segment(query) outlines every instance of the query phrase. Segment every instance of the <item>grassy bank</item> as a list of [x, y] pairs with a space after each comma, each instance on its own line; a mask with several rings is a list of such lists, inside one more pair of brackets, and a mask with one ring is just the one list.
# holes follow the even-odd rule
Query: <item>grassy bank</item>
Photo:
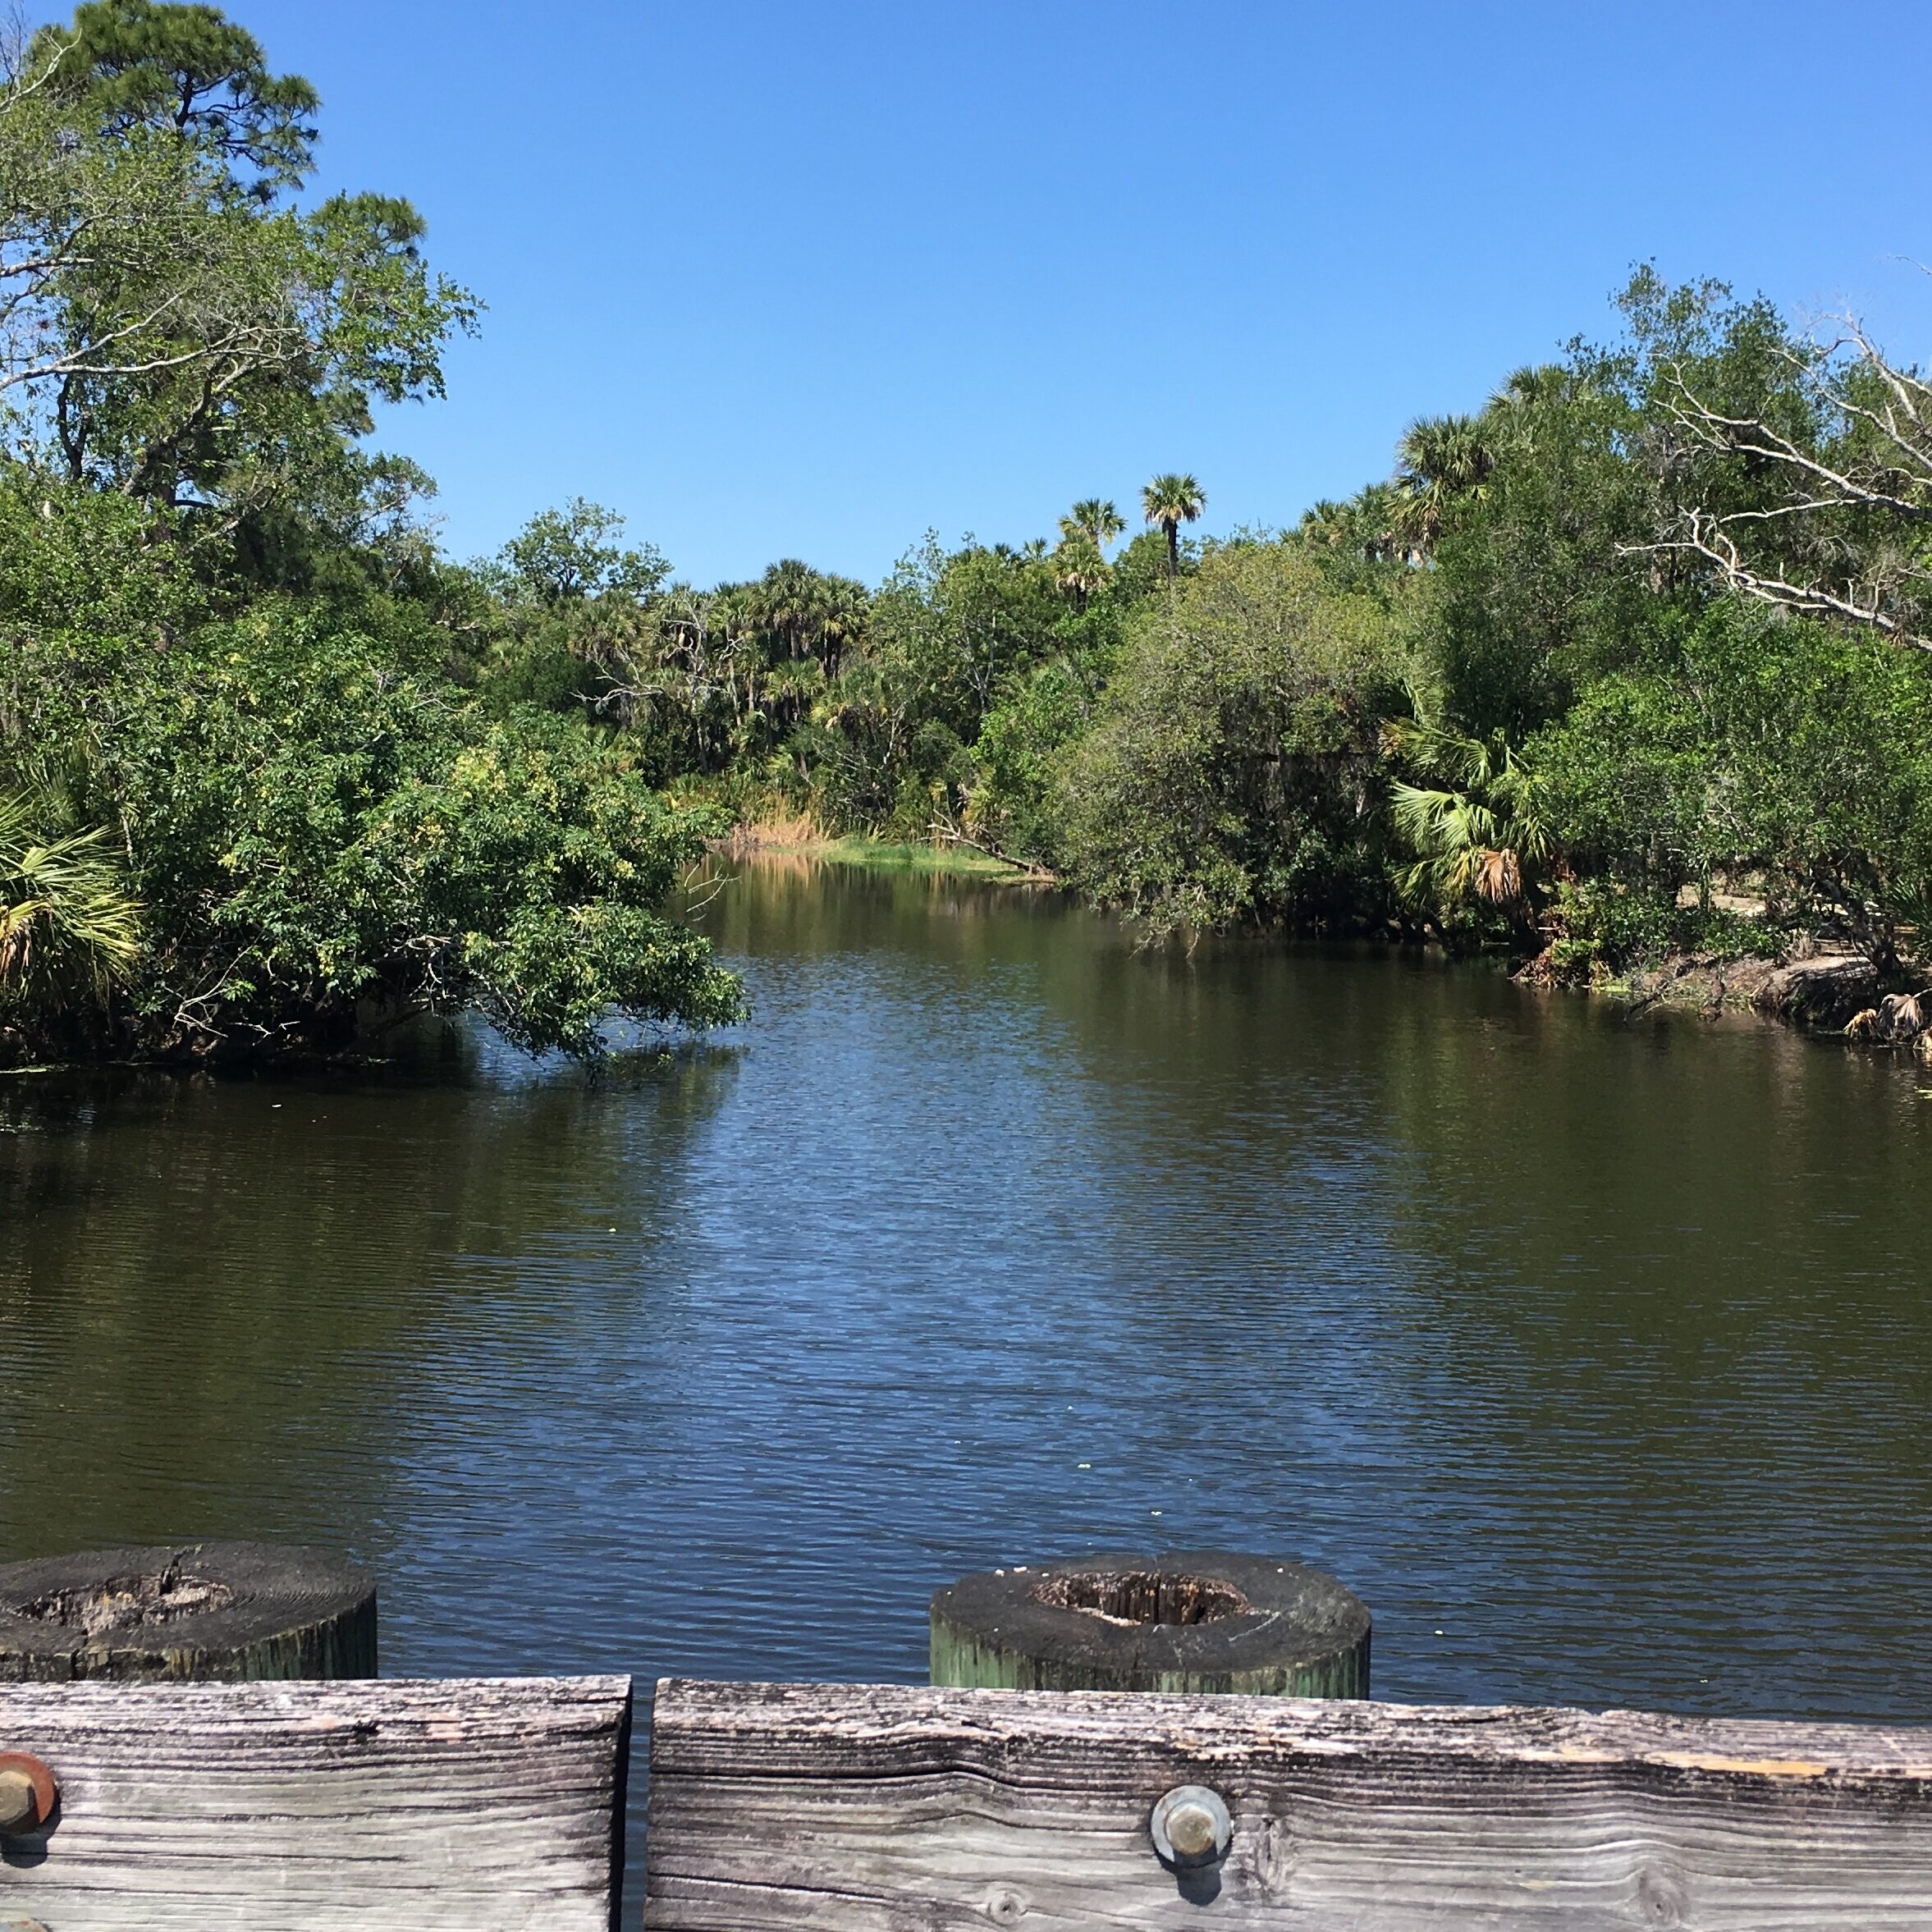
[[1049, 876], [968, 848], [956, 846], [941, 848], [921, 845], [890, 843], [854, 835], [825, 843], [816, 849], [814, 854], [829, 863], [880, 870], [959, 875], [1011, 883], [1050, 883]]
[[858, 833], [829, 836], [811, 818], [770, 817], [742, 822], [714, 847], [720, 855], [741, 862], [767, 861], [834, 864], [880, 871], [964, 877], [993, 882], [1050, 883], [1051, 876], [958, 843], [946, 845], [884, 840]]

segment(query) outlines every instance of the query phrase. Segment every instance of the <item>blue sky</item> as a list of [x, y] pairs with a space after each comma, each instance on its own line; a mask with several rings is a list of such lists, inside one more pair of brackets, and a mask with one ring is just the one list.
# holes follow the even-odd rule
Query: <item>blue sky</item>
[[451, 355], [449, 401], [388, 418], [382, 436], [439, 477], [445, 543], [459, 556], [493, 548], [533, 510], [578, 492], [613, 506], [694, 580], [745, 575], [784, 554], [875, 580], [926, 527], [1019, 542], [1087, 493], [1132, 503], [1153, 470], [1191, 469], [1209, 492], [1208, 530], [1292, 520], [1307, 503], [1386, 473], [1394, 438], [1413, 414], [1475, 406], [1509, 368], [1614, 324], [1606, 297], [1641, 258], [1676, 278], [1715, 274], [1810, 314], [1856, 304], [1902, 355], [1924, 354], [1932, 325], [1932, 213], [1925, 6], [1724, 0], [1167, 5], [1046, 0], [235, 0], [278, 68], [306, 73], [324, 96], [323, 185], [406, 193], [429, 217], [432, 258], [489, 303], [482, 336]]

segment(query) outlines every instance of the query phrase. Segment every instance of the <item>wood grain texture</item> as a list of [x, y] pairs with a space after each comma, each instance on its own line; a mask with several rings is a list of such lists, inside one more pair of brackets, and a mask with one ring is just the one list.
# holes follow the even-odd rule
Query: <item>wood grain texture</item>
[[0, 1566], [0, 1683], [107, 1678], [126, 1682], [372, 1678], [378, 1668], [376, 1579], [369, 1571], [333, 1551], [246, 1542], [208, 1542], [89, 1551]]
[[[1277, 1699], [667, 1682], [659, 1687], [653, 1723], [646, 1926], [652, 1932], [757, 1932], [811, 1927], [859, 1932], [982, 1932], [990, 1925], [1049, 1929], [1224, 1925], [1284, 1932], [1613, 1932], [1674, 1926], [1703, 1932], [1932, 1932], [1932, 1730], [1696, 1720], [1553, 1709], [1434, 1708]], [[1226, 1862], [1207, 1880], [1178, 1879], [1154, 1858], [1146, 1827], [1155, 1800], [1183, 1783], [1211, 1786], [1228, 1802], [1235, 1831]]]
[[0, 1747], [43, 1757], [62, 1783], [60, 1813], [43, 1838], [0, 1843], [0, 1926], [37, 1920], [53, 1932], [165, 1932], [243, 1927], [252, 1932], [609, 1932], [615, 1921], [618, 1839], [630, 1728], [630, 1680], [601, 1678], [127, 1686], [90, 1683], [0, 1687]]

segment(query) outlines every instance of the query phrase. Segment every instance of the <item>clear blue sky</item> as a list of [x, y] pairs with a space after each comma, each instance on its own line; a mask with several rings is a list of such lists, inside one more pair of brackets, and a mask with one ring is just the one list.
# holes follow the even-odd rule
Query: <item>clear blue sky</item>
[[927, 527], [1019, 542], [1092, 492], [1132, 506], [1151, 471], [1191, 469], [1210, 493], [1209, 529], [1292, 520], [1307, 503], [1386, 473], [1394, 439], [1413, 414], [1476, 405], [1509, 368], [1614, 325], [1606, 295], [1643, 257], [1673, 278], [1712, 273], [1808, 313], [1854, 304], [1907, 356], [1932, 351], [1932, 286], [1903, 259], [1932, 261], [1932, 53], [1925, 5], [1747, 0], [1123, 3], [1040, 0], [233, 0], [278, 67], [307, 74], [324, 96], [323, 185], [406, 193], [428, 217], [432, 258], [488, 301], [483, 337], [450, 357], [450, 400], [388, 419], [383, 435], [441, 479], [445, 543], [459, 556], [495, 547], [531, 511], [577, 492], [612, 505], [695, 580], [751, 574], [782, 554], [873, 579]]

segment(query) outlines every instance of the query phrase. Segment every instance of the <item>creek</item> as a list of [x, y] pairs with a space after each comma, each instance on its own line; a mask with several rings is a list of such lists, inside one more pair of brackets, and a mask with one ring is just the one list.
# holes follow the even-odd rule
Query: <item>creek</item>
[[969, 1570], [1089, 1550], [1225, 1545], [1298, 1555], [1335, 1571], [1373, 1607], [1376, 1694], [1407, 1701], [1562, 1701], [1714, 1713], [1923, 1718], [1930, 1709], [1931, 1108], [1918, 1070], [1754, 1022], [1621, 1017], [1605, 1002], [1525, 991], [1493, 971], [1395, 955], [1257, 945], [1157, 955], [1055, 897], [950, 879], [767, 863], [722, 886], [701, 916], [753, 991], [753, 1022], [699, 1047], [584, 1073], [528, 1062], [486, 1039], [373, 1074], [240, 1080], [70, 1074], [0, 1080], [0, 1559], [126, 1541], [249, 1536], [336, 1545], [379, 1572], [386, 1673], [559, 1672], [919, 1680], [930, 1591]]

